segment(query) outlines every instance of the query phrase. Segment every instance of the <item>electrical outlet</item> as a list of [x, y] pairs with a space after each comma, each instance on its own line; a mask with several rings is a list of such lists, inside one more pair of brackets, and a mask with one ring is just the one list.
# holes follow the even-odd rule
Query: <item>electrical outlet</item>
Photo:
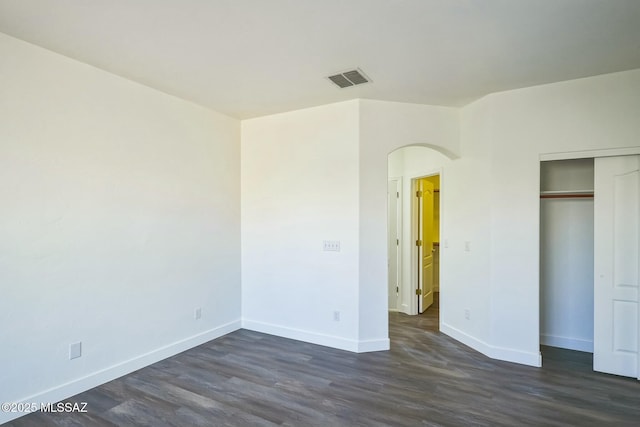
[[82, 353], [82, 344], [81, 342], [77, 342], [75, 343], [71, 343], [69, 346], [69, 360], [75, 359], [81, 357]]
[[337, 322], [341, 321], [340, 320], [340, 311], [334, 311], [333, 314], [333, 320]]
[[470, 309], [465, 309], [464, 311], [464, 315], [466, 320], [470, 320]]
[[340, 241], [336, 240], [324, 240], [323, 243], [323, 251], [333, 251], [340, 252]]
[[195, 320], [197, 320], [201, 319], [202, 315], [202, 309], [200, 308], [196, 308], [194, 311], [194, 316]]

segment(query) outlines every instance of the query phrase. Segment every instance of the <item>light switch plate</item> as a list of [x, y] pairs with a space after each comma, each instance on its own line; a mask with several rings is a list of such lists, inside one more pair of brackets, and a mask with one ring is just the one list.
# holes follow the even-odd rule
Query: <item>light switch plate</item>
[[323, 251], [333, 251], [340, 252], [340, 241], [336, 240], [324, 240], [323, 243]]

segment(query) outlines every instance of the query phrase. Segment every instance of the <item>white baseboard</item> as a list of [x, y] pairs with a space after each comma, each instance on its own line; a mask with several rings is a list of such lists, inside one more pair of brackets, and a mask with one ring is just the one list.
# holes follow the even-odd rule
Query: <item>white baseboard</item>
[[385, 351], [390, 349], [390, 341], [387, 337], [387, 339], [365, 340], [358, 342], [358, 347], [357, 352], [359, 353], [379, 351]]
[[537, 367], [542, 367], [542, 360], [540, 352], [526, 352], [519, 350], [495, 346], [478, 339], [449, 325], [442, 323], [440, 327], [440, 331], [487, 356], [494, 359], [532, 366]]
[[[21, 403], [41, 402], [46, 403], [55, 403], [73, 396], [157, 362], [222, 336], [239, 329], [242, 321], [236, 320], [162, 347], [136, 357], [108, 367], [85, 376], [35, 394], [20, 400]], [[14, 413], [0, 412], [0, 425], [27, 414], [23, 413]]]
[[334, 348], [358, 353], [387, 350], [390, 348], [389, 339], [367, 340], [363, 341], [351, 340], [339, 337], [328, 335], [272, 324], [246, 319], [242, 319], [242, 328], [245, 329], [291, 339]]
[[573, 350], [593, 353], [593, 341], [575, 338], [559, 336], [547, 334], [540, 334], [540, 340], [541, 344], [549, 346], [556, 347]]

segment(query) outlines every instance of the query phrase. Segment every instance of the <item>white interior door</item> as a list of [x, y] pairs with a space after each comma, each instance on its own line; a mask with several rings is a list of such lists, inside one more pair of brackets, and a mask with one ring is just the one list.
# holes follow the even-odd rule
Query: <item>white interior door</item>
[[398, 179], [389, 179], [388, 184], [388, 310], [399, 310], [400, 274], [400, 231], [401, 205], [400, 201], [401, 189], [401, 181]]
[[416, 295], [418, 295], [418, 313], [422, 313], [433, 304], [433, 223], [434, 201], [434, 184], [425, 178], [414, 181], [416, 190], [415, 194], [416, 218], [416, 239], [418, 267]]
[[422, 242], [421, 249], [422, 247], [421, 268], [422, 268], [421, 295], [420, 314], [432, 305], [434, 297], [433, 292], [433, 254], [434, 250], [433, 239], [434, 199], [434, 184], [426, 179], [420, 180], [422, 196], [421, 199], [422, 205], [421, 212], [422, 216], [421, 237]]
[[594, 370], [624, 376], [639, 377], [639, 286], [640, 240], [640, 156], [595, 158], [594, 218]]

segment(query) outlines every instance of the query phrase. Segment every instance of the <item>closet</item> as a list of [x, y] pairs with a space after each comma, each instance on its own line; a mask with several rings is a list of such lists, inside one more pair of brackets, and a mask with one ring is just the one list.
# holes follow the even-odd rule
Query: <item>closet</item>
[[540, 344], [545, 345], [593, 353], [594, 282], [594, 158], [583, 159], [550, 161], [541, 161], [540, 181]]

